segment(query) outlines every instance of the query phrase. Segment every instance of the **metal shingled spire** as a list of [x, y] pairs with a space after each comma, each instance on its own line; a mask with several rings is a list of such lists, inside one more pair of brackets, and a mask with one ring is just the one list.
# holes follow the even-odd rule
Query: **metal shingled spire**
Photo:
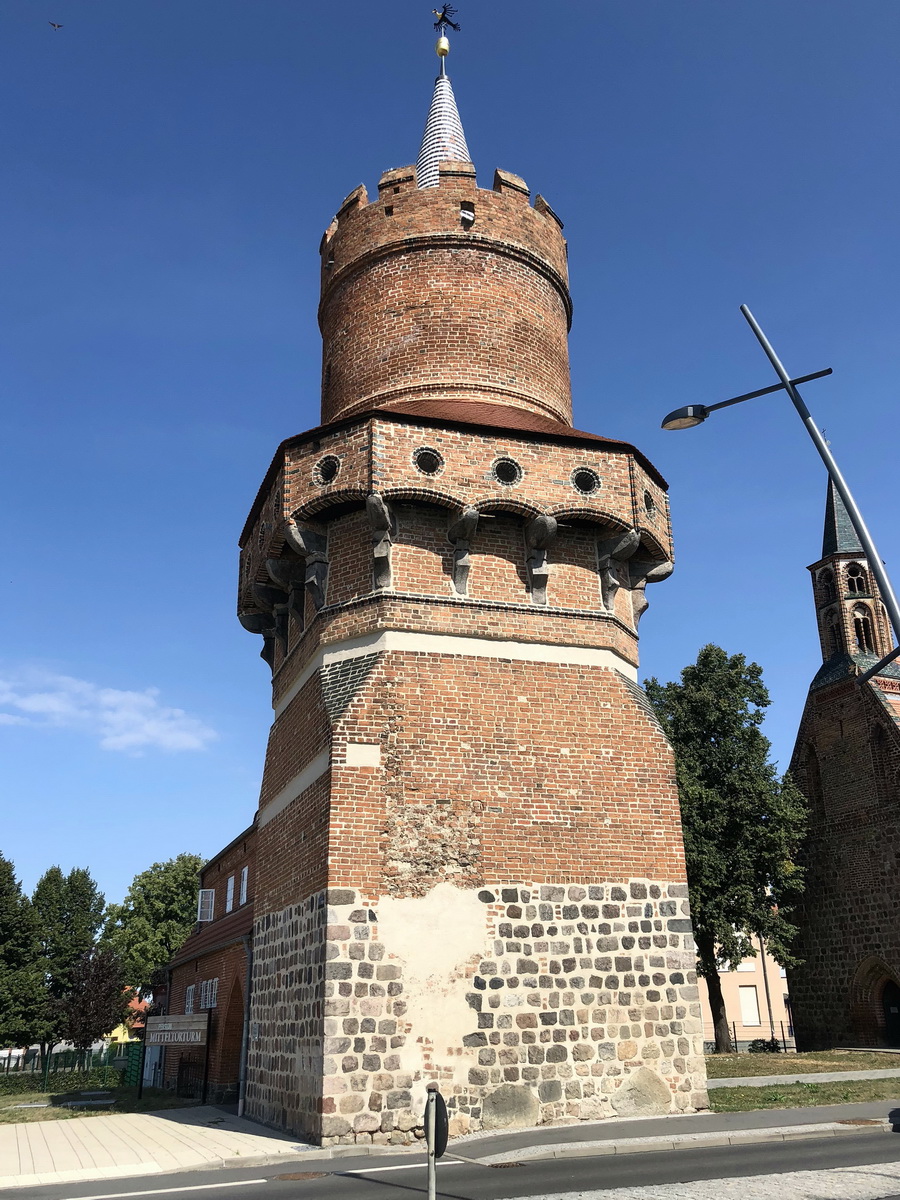
[[442, 35], [437, 44], [437, 52], [441, 59], [441, 72], [436, 81], [416, 167], [417, 186], [421, 188], [437, 186], [439, 182], [439, 164], [444, 161], [471, 161], [470, 156], [450, 80], [445, 71], [445, 58], [449, 50], [449, 41]]
[[850, 553], [862, 555], [863, 551], [858, 536], [855, 531], [846, 508], [835, 487], [833, 481], [829, 479], [826, 506], [822, 554], [824, 558], [836, 553]]

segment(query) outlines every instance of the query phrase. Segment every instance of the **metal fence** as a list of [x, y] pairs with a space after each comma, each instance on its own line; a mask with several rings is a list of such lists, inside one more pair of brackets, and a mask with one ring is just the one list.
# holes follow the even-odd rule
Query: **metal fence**
[[[134, 1052], [132, 1046], [140, 1052], [140, 1042], [127, 1043], [114, 1043], [94, 1050], [80, 1051], [70, 1048], [51, 1053], [49, 1073], [88, 1071], [104, 1067], [124, 1068]], [[0, 1075], [41, 1074], [44, 1069], [39, 1049], [30, 1048], [23, 1051], [10, 1050], [5, 1057], [0, 1059]]]
[[[770, 1026], [760, 1027], [759, 1031], [752, 1031], [733, 1022], [730, 1023], [734, 1053], [748, 1053], [753, 1043], [762, 1040], [768, 1042], [771, 1037]], [[777, 1021], [774, 1026], [774, 1038], [782, 1052], [796, 1052], [796, 1045], [792, 1023]], [[704, 1053], [709, 1054], [715, 1053], [715, 1036], [711, 1022], [704, 1022], [703, 1034], [704, 1040]]]

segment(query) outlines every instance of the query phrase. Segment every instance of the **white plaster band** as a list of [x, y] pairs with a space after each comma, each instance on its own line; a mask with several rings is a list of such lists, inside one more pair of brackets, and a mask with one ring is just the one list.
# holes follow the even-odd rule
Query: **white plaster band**
[[291, 803], [296, 799], [330, 767], [330, 753], [326, 750], [319, 754], [274, 797], [272, 801], [259, 811], [257, 822], [258, 827], [264, 826], [282, 812]]
[[320, 649], [303, 670], [274, 708], [276, 718], [281, 715], [316, 671], [327, 665], [368, 655], [395, 651], [534, 662], [591, 666], [615, 670], [633, 682], [637, 682], [637, 667], [610, 649], [535, 642], [497, 640], [486, 638], [388, 630], [345, 640]]

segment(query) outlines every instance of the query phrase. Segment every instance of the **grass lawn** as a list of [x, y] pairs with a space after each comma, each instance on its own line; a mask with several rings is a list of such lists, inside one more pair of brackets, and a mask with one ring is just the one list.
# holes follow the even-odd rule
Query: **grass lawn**
[[816, 1084], [790, 1084], [760, 1087], [733, 1087], [714, 1089], [709, 1092], [710, 1109], [714, 1112], [730, 1112], [801, 1107], [881, 1100], [892, 1102], [900, 1109], [900, 1079], [835, 1082]]
[[710, 1055], [706, 1057], [707, 1073], [709, 1078], [726, 1078], [840, 1071], [877, 1069], [881, 1070], [900, 1069], [900, 1053], [894, 1054], [835, 1051], [764, 1054]]
[[[164, 1109], [188, 1107], [195, 1102], [161, 1089], [145, 1088], [140, 1102], [134, 1088], [110, 1089], [117, 1103], [108, 1108], [72, 1109], [60, 1106], [63, 1100], [82, 1098], [79, 1093], [46, 1093], [38, 1092], [13, 1095], [0, 1095], [0, 1123], [17, 1123], [78, 1118], [125, 1112], [144, 1112]], [[48, 1104], [48, 1107], [26, 1108], [14, 1107], [28, 1104]]]

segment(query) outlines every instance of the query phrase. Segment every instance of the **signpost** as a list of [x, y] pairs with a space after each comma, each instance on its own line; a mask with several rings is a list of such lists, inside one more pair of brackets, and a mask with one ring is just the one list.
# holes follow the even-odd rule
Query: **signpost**
[[448, 1139], [448, 1117], [445, 1102], [438, 1089], [438, 1085], [432, 1082], [427, 1085], [427, 1098], [424, 1122], [428, 1154], [428, 1200], [436, 1200], [436, 1160], [444, 1155]]
[[148, 1017], [146, 1021], [138, 1089], [138, 1099], [142, 1096], [143, 1087], [144, 1065], [147, 1045], [164, 1046], [204, 1047], [204, 1072], [202, 1100], [205, 1104], [206, 1097], [209, 1057], [209, 1022], [210, 1012], [208, 1010], [197, 1014], [174, 1014]]

